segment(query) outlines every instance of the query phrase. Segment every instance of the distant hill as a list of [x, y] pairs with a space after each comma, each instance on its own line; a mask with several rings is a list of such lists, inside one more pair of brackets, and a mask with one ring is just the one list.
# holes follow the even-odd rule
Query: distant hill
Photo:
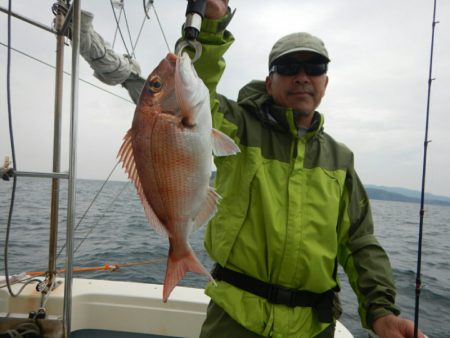
[[[365, 186], [370, 199], [379, 200], [398, 201], [403, 202], [420, 203], [420, 199], [421, 193], [418, 191], [402, 188], [396, 187], [392, 187], [369, 185]], [[425, 203], [430, 204], [443, 205], [450, 206], [450, 199], [449, 197], [434, 195], [426, 192], [425, 197]]]

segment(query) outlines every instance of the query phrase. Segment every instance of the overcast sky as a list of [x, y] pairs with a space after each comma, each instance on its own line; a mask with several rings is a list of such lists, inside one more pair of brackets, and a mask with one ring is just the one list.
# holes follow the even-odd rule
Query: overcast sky
[[[420, 190], [421, 183], [426, 104], [431, 37], [433, 1], [413, 0], [349, 0], [345, 1], [325, 0], [282, 1], [243, 0], [229, 2], [238, 11], [229, 26], [237, 40], [226, 55], [228, 66], [218, 90], [230, 98], [236, 98], [239, 88], [252, 79], [264, 79], [267, 72], [267, 56], [273, 43], [283, 35], [296, 31], [309, 31], [325, 40], [331, 60], [327, 93], [318, 110], [325, 115], [325, 130], [354, 151], [356, 169], [364, 183]], [[18, 169], [22, 171], [51, 171], [54, 94], [54, 70], [13, 50], [11, 68], [12, 113]], [[116, 156], [124, 135], [131, 124], [134, 108], [123, 88], [103, 85], [93, 76], [88, 64], [80, 58], [80, 77], [124, 97], [118, 98], [82, 82], [79, 86], [78, 173], [79, 178], [105, 179], [116, 163]], [[430, 118], [427, 175], [426, 188], [431, 193], [450, 196], [450, 120], [449, 116], [450, 62], [450, 1], [438, 1], [434, 57]], [[50, 64], [55, 65], [55, 39], [52, 34], [12, 18], [12, 47]], [[134, 53], [142, 68], [142, 75], [146, 77], [168, 51], [152, 9]], [[171, 49], [179, 35], [185, 12], [186, 0], [153, 0]], [[109, 0], [84, 1], [81, 7], [94, 13], [94, 28], [112, 45], [116, 25]], [[11, 155], [7, 115], [6, 86], [6, 48], [0, 44], [0, 163], [5, 155]], [[51, 8], [54, 1], [38, 0], [13, 0], [13, 11], [50, 27], [53, 19]], [[136, 40], [144, 15], [141, 0], [124, 0], [125, 8], [132, 37]], [[62, 170], [67, 170], [70, 79], [66, 75], [64, 85], [65, 94], [63, 132]], [[0, 12], [0, 43], [7, 44], [7, 16]], [[66, 46], [65, 70], [70, 72], [71, 47]], [[122, 54], [126, 51], [118, 38], [114, 48]], [[121, 169], [117, 169], [114, 178], [125, 179]], [[8, 1], [0, 0], [0, 5], [7, 9]]]

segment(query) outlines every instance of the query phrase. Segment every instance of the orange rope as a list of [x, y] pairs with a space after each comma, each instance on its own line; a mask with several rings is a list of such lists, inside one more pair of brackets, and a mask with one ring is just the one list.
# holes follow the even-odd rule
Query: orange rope
[[[79, 272], [96, 271], [105, 270], [114, 271], [120, 268], [119, 267], [118, 265], [114, 265], [104, 264], [106, 265], [95, 267], [81, 267], [75, 268], [71, 271], [75, 272]], [[32, 276], [40, 275], [44, 275], [47, 273], [40, 271], [34, 271], [30, 272], [26, 272], [26, 274]], [[66, 271], [63, 268], [58, 270], [57, 269], [57, 273], [62, 273]]]
[[[82, 272], [108, 270], [112, 272], [117, 270], [122, 267], [128, 267], [142, 265], [150, 264], [159, 263], [163, 262], [166, 259], [155, 259], [151, 260], [140, 262], [120, 264], [111, 264], [113, 265], [106, 264], [102, 266], [92, 267], [78, 267], [73, 269], [72, 271], [75, 272]], [[46, 272], [40, 271], [29, 271], [31, 272], [26, 272], [27, 275], [32, 276], [41, 276], [46, 275]], [[62, 268], [56, 271], [56, 273], [64, 273], [66, 269]]]

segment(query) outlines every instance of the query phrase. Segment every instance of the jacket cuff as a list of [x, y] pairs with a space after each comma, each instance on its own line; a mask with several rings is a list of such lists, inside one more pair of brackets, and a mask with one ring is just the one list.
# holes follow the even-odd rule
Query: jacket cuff
[[401, 313], [400, 312], [398, 308], [394, 306], [390, 306], [392, 307], [375, 307], [371, 308], [367, 311], [367, 315], [366, 322], [368, 326], [368, 328], [373, 329], [373, 324], [375, 320], [381, 317], [393, 314], [397, 316]]

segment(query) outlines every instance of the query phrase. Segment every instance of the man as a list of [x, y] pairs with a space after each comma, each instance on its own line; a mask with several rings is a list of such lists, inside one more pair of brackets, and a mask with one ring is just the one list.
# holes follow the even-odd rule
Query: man
[[265, 81], [252, 81], [242, 89], [236, 102], [216, 93], [216, 87], [225, 67], [222, 56], [234, 41], [234, 37], [225, 28], [231, 17], [227, 0], [208, 0], [206, 13], [199, 39], [203, 46], [202, 56], [195, 64], [198, 73], [210, 90], [214, 126], [232, 137], [241, 148], [241, 153], [235, 156], [215, 159], [217, 172], [215, 184], [217, 191], [223, 198], [216, 215], [208, 226], [205, 237], [205, 247], [216, 264], [213, 274], [217, 284], [211, 283], [205, 289], [211, 300], [200, 337], [333, 337], [335, 320], [340, 316], [336, 293], [340, 289], [336, 273], [338, 262], [342, 265], [358, 298], [362, 325], [384, 338], [413, 337], [413, 322], [398, 317], [399, 311], [395, 304], [395, 288], [389, 259], [373, 235], [373, 225], [368, 197], [353, 167], [353, 155], [349, 149], [337, 142], [323, 131], [324, 117], [316, 111], [325, 93], [328, 81], [327, 69], [330, 60], [323, 41], [307, 33], [293, 33], [278, 40], [270, 51], [268, 66], [269, 74]]
[[[242, 89], [236, 102], [217, 94], [216, 87], [224, 69], [222, 56], [235, 39], [225, 28], [232, 16], [228, 11], [228, 0], [208, 0], [200, 40], [203, 44], [203, 54], [195, 64], [198, 72], [210, 90], [214, 126], [231, 136], [240, 145], [241, 154], [217, 159], [216, 189], [223, 198], [217, 214], [207, 228], [205, 245], [210, 255], [217, 263], [214, 273], [217, 285], [210, 283], [205, 292], [212, 298], [200, 337], [333, 337], [334, 322], [340, 316], [336, 293], [339, 289], [336, 271], [338, 262], [343, 266], [358, 297], [361, 320], [364, 327], [371, 329], [382, 338], [413, 337], [413, 322], [398, 317], [399, 311], [395, 305], [395, 288], [388, 258], [374, 237], [370, 207], [367, 195], [353, 167], [353, 155], [346, 147], [338, 143], [323, 131], [323, 116], [316, 111], [325, 93], [328, 81], [327, 72], [329, 55], [322, 41], [308, 33], [295, 33], [282, 38], [274, 45], [269, 56], [268, 75], [265, 81], [253, 81]], [[111, 71], [98, 68], [98, 60], [112, 67], [127, 64], [105, 46], [92, 28], [90, 15], [84, 18], [85, 57], [103, 82]], [[121, 72], [123, 77], [112, 82], [122, 83], [129, 91], [135, 102], [144, 80], [132, 69]], [[107, 59], [97, 57], [112, 54]]]
[[8, 181], [12, 176], [13, 178], [14, 172], [13, 168], [9, 168], [11, 161], [8, 156], [5, 156], [4, 162], [2, 167], [0, 167], [0, 176], [3, 180]]

